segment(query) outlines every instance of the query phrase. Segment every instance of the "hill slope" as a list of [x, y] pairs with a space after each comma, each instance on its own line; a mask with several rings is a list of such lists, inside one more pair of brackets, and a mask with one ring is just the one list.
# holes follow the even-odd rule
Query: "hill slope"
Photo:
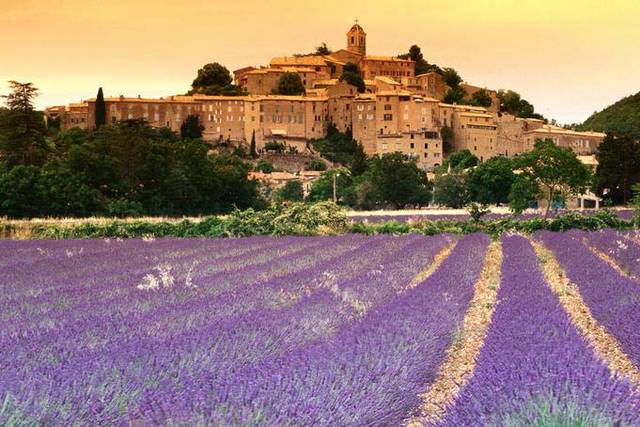
[[583, 130], [592, 130], [610, 132], [617, 134], [626, 134], [634, 137], [640, 139], [640, 91], [637, 94], [626, 97], [599, 112], [597, 112], [590, 116], [578, 129]]

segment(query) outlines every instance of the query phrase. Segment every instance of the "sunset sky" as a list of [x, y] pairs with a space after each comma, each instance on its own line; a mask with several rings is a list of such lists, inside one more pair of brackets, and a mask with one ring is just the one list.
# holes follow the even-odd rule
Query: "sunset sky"
[[[313, 1], [255, 0], [0, 0], [0, 82], [8, 80], [32, 81], [42, 90], [37, 107], [78, 101], [95, 96], [98, 86], [104, 86], [105, 94], [153, 97], [186, 92], [199, 67], [208, 62], [221, 62], [232, 71], [243, 66], [267, 64], [271, 57], [310, 51], [323, 40], [333, 49], [345, 48], [347, 31], [356, 17], [367, 33], [368, 54], [391, 55], [406, 52], [411, 44], [418, 44], [429, 62], [455, 67], [466, 82], [494, 89], [512, 88], [534, 104], [537, 111], [562, 123], [578, 122], [622, 97], [640, 91], [640, 0], [469, 0], [363, 1], [325, 0]], [[7, 92], [6, 84], [0, 83], [0, 95]]]

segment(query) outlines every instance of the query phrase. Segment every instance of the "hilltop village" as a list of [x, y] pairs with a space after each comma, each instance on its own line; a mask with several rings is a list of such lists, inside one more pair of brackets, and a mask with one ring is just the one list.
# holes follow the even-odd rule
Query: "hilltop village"
[[[496, 91], [463, 83], [459, 86], [469, 97], [480, 90], [490, 101], [484, 107], [443, 102], [450, 88], [439, 72], [431, 71], [416, 75], [416, 62], [409, 58], [386, 56], [370, 56], [367, 52], [367, 34], [357, 22], [346, 33], [346, 48], [332, 52], [273, 58], [266, 67], [247, 67], [234, 71], [234, 82], [247, 95], [229, 96], [197, 94], [169, 96], [156, 99], [120, 96], [105, 99], [107, 123], [142, 118], [154, 127], [167, 127], [177, 132], [188, 116], [197, 115], [203, 127], [203, 140], [211, 142], [222, 140], [245, 146], [253, 139], [259, 152], [270, 142], [283, 143], [299, 154], [312, 151], [308, 141], [325, 137], [330, 124], [342, 132], [351, 131], [354, 140], [362, 144], [367, 155], [399, 152], [417, 160], [419, 166], [428, 172], [441, 164], [445, 155], [466, 148], [482, 161], [494, 156], [513, 157], [532, 149], [536, 138], [550, 138], [559, 146], [572, 148], [579, 156], [592, 156], [605, 137], [604, 133], [575, 131], [548, 124], [540, 118], [523, 118], [500, 111], [500, 100]], [[96, 99], [90, 99], [80, 103], [46, 108], [45, 115], [59, 118], [63, 130], [75, 127], [93, 129], [95, 121]], [[283, 75], [297, 73], [304, 88], [304, 94], [294, 96], [274, 94]], [[359, 87], [341, 79], [346, 68], [356, 66], [364, 85]]]

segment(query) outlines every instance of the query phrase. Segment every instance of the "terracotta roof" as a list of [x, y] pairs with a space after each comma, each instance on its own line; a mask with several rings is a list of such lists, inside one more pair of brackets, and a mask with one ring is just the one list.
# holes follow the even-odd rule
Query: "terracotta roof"
[[277, 57], [273, 58], [270, 62], [271, 65], [310, 65], [319, 66], [326, 65], [326, 61], [324, 57], [320, 55], [311, 55], [309, 56], [303, 56], [299, 57], [295, 56], [285, 57]]
[[383, 61], [402, 62], [404, 63], [409, 62], [413, 62], [412, 60], [408, 59], [407, 60], [391, 56], [365, 56], [363, 60], [376, 61]]
[[490, 114], [476, 113], [467, 112], [465, 113], [459, 113], [460, 116], [469, 117], [477, 117], [492, 118], [494, 117]]
[[374, 81], [381, 81], [381, 82], [393, 85], [400, 85], [402, 84], [393, 79], [389, 77], [385, 76], [378, 76], [376, 77], [375, 77]]
[[557, 126], [549, 125], [543, 125], [542, 127], [538, 128], [525, 132], [527, 134], [539, 133], [544, 134], [570, 135], [574, 136], [595, 137], [599, 137], [603, 138], [606, 137], [606, 133], [594, 132], [583, 132], [566, 129]]

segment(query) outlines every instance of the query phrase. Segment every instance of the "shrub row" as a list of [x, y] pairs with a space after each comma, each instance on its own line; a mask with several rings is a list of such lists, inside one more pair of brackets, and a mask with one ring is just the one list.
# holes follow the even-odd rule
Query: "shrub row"
[[263, 211], [237, 210], [224, 217], [207, 217], [200, 220], [184, 220], [177, 222], [152, 222], [141, 220], [127, 221], [123, 220], [101, 221], [70, 224], [59, 222], [33, 224], [29, 226], [12, 223], [0, 223], [0, 236], [6, 238], [57, 239], [161, 237], [243, 237], [257, 235], [326, 235], [352, 233], [373, 234], [396, 234], [420, 233], [428, 236], [443, 233], [466, 234], [482, 231], [496, 238], [506, 232], [532, 233], [539, 230], [562, 231], [577, 229], [589, 231], [610, 228], [621, 230], [638, 227], [638, 219], [624, 220], [606, 209], [590, 216], [572, 212], [549, 219], [540, 218], [522, 219], [511, 217], [480, 221], [472, 220], [422, 220], [405, 223], [394, 221], [380, 223], [350, 222], [342, 209], [330, 202], [321, 202], [314, 204], [294, 204], [287, 208], [277, 206]]

